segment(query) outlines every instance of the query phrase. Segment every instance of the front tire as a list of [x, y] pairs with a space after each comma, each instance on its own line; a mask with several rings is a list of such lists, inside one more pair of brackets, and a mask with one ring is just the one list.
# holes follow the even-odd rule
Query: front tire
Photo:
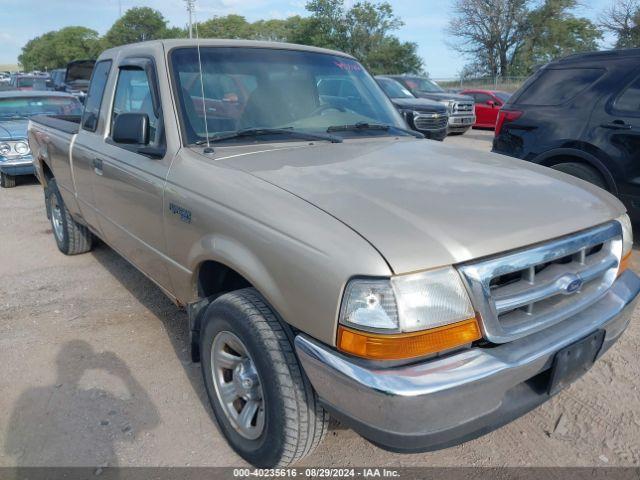
[[261, 295], [253, 287], [220, 296], [207, 308], [201, 329], [200, 345], [202, 370], [207, 393], [220, 428], [233, 449], [244, 459], [255, 466], [266, 468], [289, 465], [298, 461], [316, 448], [327, 430], [328, 417], [300, 366], [287, 333], [274, 312]]
[[56, 184], [55, 179], [51, 178], [48, 182], [45, 192], [47, 210], [50, 220], [55, 240], [58, 247], [61, 252], [67, 255], [74, 255], [84, 253], [90, 251], [92, 247], [93, 238], [91, 233], [86, 226], [79, 224], [73, 219], [64, 202]]
[[12, 188], [16, 186], [16, 177], [11, 175], [9, 175], [3, 172], [0, 172], [0, 186], [3, 188]]

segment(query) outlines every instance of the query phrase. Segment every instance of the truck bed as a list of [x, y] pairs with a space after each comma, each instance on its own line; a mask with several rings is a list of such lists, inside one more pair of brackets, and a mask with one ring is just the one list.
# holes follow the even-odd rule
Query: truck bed
[[80, 125], [81, 116], [77, 115], [57, 115], [53, 116], [47, 115], [39, 115], [31, 118], [32, 122], [64, 132], [73, 135], [78, 133]]

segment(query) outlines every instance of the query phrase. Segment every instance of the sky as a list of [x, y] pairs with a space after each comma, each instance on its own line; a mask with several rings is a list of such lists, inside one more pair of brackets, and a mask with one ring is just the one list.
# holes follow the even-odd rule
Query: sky
[[[135, 6], [148, 6], [159, 10], [172, 26], [183, 26], [188, 22], [184, 0], [0, 0], [0, 12], [4, 13], [0, 28], [0, 64], [15, 64], [22, 47], [28, 40], [43, 33], [71, 25], [83, 25], [104, 34], [118, 17], [121, 4], [122, 11]], [[447, 34], [446, 29], [452, 10], [453, 0], [388, 0], [405, 24], [396, 34], [401, 40], [417, 42], [419, 55], [423, 58], [426, 71], [435, 79], [446, 79], [456, 77], [466, 62], [465, 58], [450, 48], [448, 42], [454, 39]], [[305, 15], [305, 0], [196, 0], [196, 13], [198, 20], [205, 20], [215, 15], [240, 14], [252, 22], [259, 19], [282, 18], [297, 14]], [[601, 11], [615, 0], [583, 0], [576, 13], [596, 21]], [[604, 46], [609, 46], [610, 39], [605, 39]], [[347, 0], [348, 5], [356, 0]]]

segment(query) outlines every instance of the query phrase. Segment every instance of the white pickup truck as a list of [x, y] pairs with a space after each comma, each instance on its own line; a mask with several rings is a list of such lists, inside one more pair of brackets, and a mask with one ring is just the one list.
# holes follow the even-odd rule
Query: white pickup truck
[[[259, 467], [292, 464], [311, 452], [324, 437], [329, 412], [377, 445], [404, 453], [446, 447], [486, 433], [539, 405], [585, 372], [625, 331], [640, 288], [640, 279], [628, 267], [633, 243], [631, 226], [621, 203], [607, 192], [559, 172], [501, 156], [468, 151], [416, 137], [370, 75], [355, 59], [342, 53], [303, 46], [257, 42], [168, 40], [125, 46], [103, 52], [96, 64], [81, 118], [32, 118], [28, 136], [58, 248], [67, 255], [86, 252], [98, 236], [153, 280], [172, 300], [188, 309], [194, 360], [201, 360], [204, 383], [221, 430], [239, 455]], [[347, 94], [318, 92], [323, 79], [345, 78], [353, 88]]]

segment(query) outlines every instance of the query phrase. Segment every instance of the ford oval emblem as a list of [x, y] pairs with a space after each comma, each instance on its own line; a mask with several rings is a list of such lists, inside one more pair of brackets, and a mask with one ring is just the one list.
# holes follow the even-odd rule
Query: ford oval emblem
[[570, 294], [575, 292], [579, 290], [582, 286], [583, 285], [583, 281], [579, 278], [572, 281], [568, 284], [566, 288], [566, 292]]

